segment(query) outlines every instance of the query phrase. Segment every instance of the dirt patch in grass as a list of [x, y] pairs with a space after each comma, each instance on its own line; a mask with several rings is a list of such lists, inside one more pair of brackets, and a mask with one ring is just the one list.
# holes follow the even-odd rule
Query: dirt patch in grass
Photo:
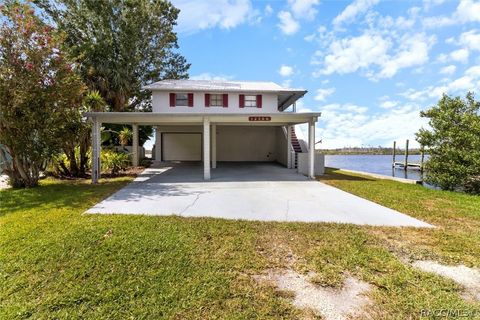
[[298, 308], [307, 311], [311, 310], [320, 315], [327, 320], [335, 320], [346, 319], [363, 314], [363, 308], [371, 302], [365, 295], [369, 290], [371, 286], [367, 283], [356, 279], [352, 277], [347, 277], [342, 288], [323, 287], [316, 285], [309, 281], [310, 277], [315, 277], [316, 273], [311, 273], [303, 275], [293, 270], [287, 269], [284, 270], [268, 270], [265, 274], [254, 276], [255, 280], [261, 283], [268, 283], [272, 284], [279, 290], [288, 292], [292, 292], [293, 304]]
[[480, 269], [469, 268], [464, 265], [451, 266], [440, 264], [434, 261], [415, 261], [412, 265], [416, 268], [421, 270], [427, 272], [433, 273], [450, 279], [457, 283], [465, 288], [463, 296], [466, 300], [480, 300]]

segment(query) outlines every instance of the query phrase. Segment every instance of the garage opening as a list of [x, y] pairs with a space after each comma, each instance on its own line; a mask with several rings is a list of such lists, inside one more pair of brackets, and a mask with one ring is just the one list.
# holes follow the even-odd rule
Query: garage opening
[[202, 134], [190, 132], [186, 133], [176, 132], [172, 132], [168, 133], [162, 133], [162, 159], [165, 161], [202, 161]]
[[285, 138], [281, 136], [277, 137], [276, 127], [270, 126], [217, 126], [217, 161], [249, 162], [271, 162], [276, 160], [276, 143], [277, 139], [286, 143]]

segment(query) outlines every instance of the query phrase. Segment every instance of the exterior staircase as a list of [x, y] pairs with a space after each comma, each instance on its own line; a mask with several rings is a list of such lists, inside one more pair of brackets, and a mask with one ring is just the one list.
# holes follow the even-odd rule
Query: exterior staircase
[[292, 158], [294, 168], [298, 168], [298, 153], [301, 153], [302, 151], [300, 144], [296, 135], [294, 126], [292, 126], [291, 131], [292, 129], [291, 141], [292, 147], [295, 153], [295, 155], [293, 159]]

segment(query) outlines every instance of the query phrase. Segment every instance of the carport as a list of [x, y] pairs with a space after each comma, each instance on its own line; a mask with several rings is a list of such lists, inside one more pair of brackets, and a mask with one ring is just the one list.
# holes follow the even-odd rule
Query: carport
[[[280, 113], [255, 114], [235, 113], [170, 113], [138, 112], [89, 112], [84, 115], [92, 120], [92, 182], [97, 183], [100, 176], [101, 127], [103, 123], [124, 124], [132, 125], [133, 133], [133, 155], [132, 159], [133, 165], [137, 166], [139, 161], [138, 146], [138, 125], [165, 126], [201, 126], [202, 155], [201, 160], [203, 164], [203, 180], [211, 180], [211, 169], [217, 168], [217, 139], [216, 134], [210, 134], [217, 131], [217, 126], [234, 126], [277, 127], [282, 128], [286, 131], [285, 144], [283, 150], [287, 168], [292, 168], [291, 129], [294, 125], [308, 123], [308, 177], [314, 179], [315, 124], [321, 113], [290, 113], [286, 112]], [[182, 139], [189, 139], [185, 135]]]

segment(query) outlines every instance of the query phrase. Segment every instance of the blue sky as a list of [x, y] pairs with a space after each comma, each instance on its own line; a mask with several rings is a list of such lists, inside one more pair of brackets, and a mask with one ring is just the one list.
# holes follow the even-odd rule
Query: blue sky
[[463, 95], [469, 90], [480, 93], [480, 1], [467, 0], [459, 1], [434, 0], [414, 1], [389, 1], [367, 0], [341, 1], [309, 0], [265, 1], [237, 0], [172, 0], [181, 11], [177, 28], [180, 51], [192, 65], [190, 71], [191, 78], [273, 81], [286, 86], [306, 88], [309, 92], [298, 105], [299, 111], [320, 111], [324, 114], [317, 124], [317, 138], [323, 140], [322, 148], [370, 145], [390, 146], [393, 140], [414, 139], [414, 133], [427, 122], [419, 117], [419, 111], [433, 105], [444, 92], [455, 95]]

